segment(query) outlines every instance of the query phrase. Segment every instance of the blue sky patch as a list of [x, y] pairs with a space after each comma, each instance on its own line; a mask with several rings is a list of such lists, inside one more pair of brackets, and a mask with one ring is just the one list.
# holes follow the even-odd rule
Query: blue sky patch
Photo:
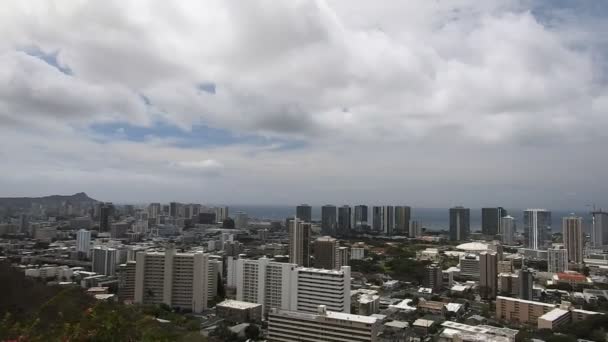
[[215, 83], [209, 82], [202, 82], [198, 84], [197, 83], [197, 88], [199, 91], [206, 92], [211, 94], [215, 94], [216, 92], [216, 87]]
[[60, 65], [57, 58], [59, 54], [60, 50], [58, 49], [54, 51], [48, 52], [42, 51], [39, 47], [33, 46], [35, 47], [31, 47], [20, 50], [29, 55], [40, 59], [47, 63], [48, 65], [52, 66], [61, 72], [67, 75], [73, 75], [73, 72], [69, 66], [65, 65]]

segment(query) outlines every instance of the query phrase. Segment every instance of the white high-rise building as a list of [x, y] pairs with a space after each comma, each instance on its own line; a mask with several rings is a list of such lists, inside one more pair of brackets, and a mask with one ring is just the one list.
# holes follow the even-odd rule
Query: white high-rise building
[[594, 211], [592, 214], [593, 221], [592, 226], [592, 242], [594, 247], [599, 248], [608, 246], [608, 212], [601, 211]]
[[191, 310], [198, 313], [206, 309], [209, 298], [209, 274], [214, 272], [211, 268], [208, 255], [201, 252], [191, 253], [176, 253], [174, 249], [169, 248], [164, 252], [141, 252], [137, 253], [134, 303], [151, 304], [158, 304], [163, 303], [173, 307]]
[[159, 203], [150, 203], [148, 207], [148, 210], [149, 218], [153, 218], [155, 219], [159, 218], [160, 215], [161, 217], [162, 211], [161, 204]]
[[227, 207], [216, 207], [215, 210], [216, 217], [216, 221], [220, 223], [227, 219], [229, 215], [229, 207], [225, 206]]
[[388, 236], [393, 235], [395, 226], [395, 221], [394, 206], [383, 206], [382, 209], [382, 230], [384, 234]]
[[416, 220], [410, 222], [409, 233], [409, 237], [411, 238], [415, 238], [421, 236], [421, 231], [420, 222]]
[[567, 251], [568, 259], [570, 261], [579, 264], [583, 263], [583, 256], [584, 238], [582, 224], [582, 217], [570, 216], [562, 219], [563, 236], [564, 246]]
[[548, 272], [555, 273], [559, 273], [564, 272], [568, 270], [568, 258], [567, 251], [563, 245], [554, 245], [553, 247], [547, 250]]
[[86, 254], [87, 256], [90, 254], [90, 250], [91, 232], [87, 230], [83, 229], [79, 229], [77, 233], [77, 241], [76, 248], [77, 252], [81, 252]]
[[549, 235], [551, 231], [551, 212], [544, 209], [526, 209], [524, 212], [524, 232], [527, 237], [527, 247], [535, 250], [542, 249], [546, 249], [548, 241], [550, 241]]
[[272, 308], [287, 310], [293, 310], [314, 312], [318, 305], [326, 305], [334, 311], [345, 312], [350, 312], [350, 267], [345, 266], [338, 270], [330, 270], [300, 267], [294, 264], [273, 262], [266, 258], [255, 260], [240, 259], [236, 261], [236, 277], [237, 300], [262, 304], [266, 313]]
[[513, 216], [505, 216], [500, 219], [500, 234], [502, 237], [502, 243], [506, 245], [514, 245], [515, 225]]
[[92, 271], [99, 274], [109, 275], [110, 276], [115, 274], [117, 262], [118, 262], [118, 253], [117, 249], [104, 247], [96, 247], [91, 250], [92, 264]]

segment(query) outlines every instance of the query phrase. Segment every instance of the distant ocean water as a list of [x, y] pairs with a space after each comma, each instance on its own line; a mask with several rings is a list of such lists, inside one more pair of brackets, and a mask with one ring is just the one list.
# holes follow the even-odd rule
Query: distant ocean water
[[[295, 215], [295, 206], [267, 206], [245, 205], [233, 205], [229, 208], [231, 217], [239, 211], [247, 213], [250, 218], [273, 220], [284, 220]], [[449, 228], [449, 208], [411, 208], [411, 214], [412, 220], [416, 220], [420, 222], [422, 227], [432, 231], [445, 230]], [[590, 231], [590, 225], [591, 219], [588, 211], [574, 210], [555, 210], [547, 209], [552, 211], [552, 228], [554, 232], [561, 230], [561, 218], [573, 213], [584, 218], [584, 231]], [[470, 208], [471, 230], [473, 232], [481, 229], [481, 208]], [[507, 209], [509, 215], [515, 218], [518, 232], [523, 230], [523, 209]], [[312, 219], [319, 222], [321, 218], [321, 207], [312, 206]], [[369, 210], [368, 217], [371, 222], [371, 206], [368, 206]]]

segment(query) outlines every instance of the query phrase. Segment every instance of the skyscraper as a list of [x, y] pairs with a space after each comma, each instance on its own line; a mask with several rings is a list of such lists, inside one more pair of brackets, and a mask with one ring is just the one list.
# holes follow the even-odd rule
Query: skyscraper
[[161, 209], [161, 204], [159, 203], [150, 203], [148, 207], [148, 211], [149, 217], [155, 219], [157, 218], [162, 214]]
[[354, 227], [358, 230], [362, 230], [368, 223], [368, 207], [365, 205], [358, 205], [354, 207]]
[[501, 207], [496, 208], [482, 208], [482, 233], [485, 235], [492, 236], [496, 235], [500, 233], [500, 228], [501, 218], [507, 215], [507, 211]]
[[567, 251], [568, 260], [574, 263], [579, 264], [583, 263], [583, 256], [584, 238], [582, 224], [582, 217], [570, 216], [562, 219], [563, 236], [564, 246]]
[[483, 299], [491, 299], [496, 297], [497, 291], [497, 271], [498, 255], [493, 252], [482, 252], [480, 255], [480, 293]]
[[394, 234], [395, 218], [394, 211], [394, 207], [392, 206], [383, 206], [382, 209], [382, 231], [385, 235], [390, 236]]
[[501, 218], [500, 225], [500, 232], [502, 243], [506, 245], [514, 245], [515, 225], [513, 216], [505, 216]]
[[461, 206], [457, 206], [449, 209], [450, 222], [450, 226], [449, 233], [451, 241], [460, 241], [468, 239], [470, 232], [470, 209]]
[[217, 221], [221, 223], [229, 217], [229, 207], [225, 206], [226, 207], [216, 207], [215, 210], [215, 217]]
[[419, 221], [415, 220], [412, 220], [410, 224], [408, 237], [413, 238], [417, 237], [421, 235], [420, 225]]
[[592, 216], [593, 220], [592, 225], [592, 242], [594, 247], [599, 248], [603, 247], [608, 246], [608, 212], [601, 211], [592, 211]]
[[437, 292], [442, 288], [443, 284], [443, 274], [441, 266], [437, 264], [431, 264], [426, 266], [425, 270], [426, 274], [424, 281], [424, 286], [432, 289]]
[[546, 249], [550, 239], [551, 221], [551, 212], [544, 209], [526, 209], [524, 212], [524, 234], [526, 235], [527, 243], [527, 247], [531, 249]]
[[87, 230], [83, 229], [80, 229], [77, 233], [77, 252], [79, 252], [83, 253], [88, 256], [90, 251], [91, 232]]
[[306, 222], [301, 222], [296, 218], [289, 222], [289, 258], [290, 262], [298, 265], [299, 266], [310, 267], [310, 254], [311, 224]]
[[178, 217], [178, 206], [179, 204], [175, 202], [170, 202], [170, 216], [174, 218]]
[[100, 221], [99, 224], [99, 231], [102, 232], [109, 232], [110, 226], [110, 218], [113, 214], [113, 205], [110, 203], [103, 203], [105, 204], [101, 205], [99, 211], [100, 211], [99, 216]]
[[372, 211], [372, 230], [377, 233], [378, 233], [382, 232], [383, 216], [383, 214], [382, 207], [378, 206], [373, 206]]
[[300, 220], [304, 222], [311, 222], [312, 218], [312, 210], [310, 205], [306, 204], [302, 204], [296, 207], [296, 217]]
[[97, 247], [91, 250], [92, 260], [92, 271], [99, 274], [102, 274], [111, 276], [115, 274], [116, 267], [117, 261], [117, 256], [118, 252], [115, 248]]
[[235, 224], [235, 228], [240, 229], [244, 229], [248, 227], [248, 216], [246, 213], [242, 212], [237, 212], [235, 215], [235, 220], [234, 218]]
[[163, 252], [138, 252], [136, 258], [134, 302], [145, 304], [158, 304], [163, 303], [173, 307], [190, 310], [197, 313], [206, 309], [209, 298], [209, 286], [210, 280], [215, 280], [209, 278], [210, 270], [210, 261], [208, 255], [200, 252], [194, 253], [176, 253], [174, 249], [170, 248]]
[[524, 267], [519, 271], [519, 275], [518, 279], [519, 283], [519, 298], [526, 300], [532, 300], [533, 294], [533, 272], [529, 269]]
[[337, 250], [338, 244], [336, 239], [329, 236], [324, 236], [316, 239], [313, 245], [314, 255], [314, 266], [318, 268], [329, 269], [333, 269], [336, 265]]
[[321, 222], [321, 230], [322, 234], [327, 235], [332, 235], [332, 236], [336, 234], [337, 212], [336, 206], [332, 205], [322, 205]]
[[350, 248], [342, 246], [344, 247], [338, 247], [336, 250], [336, 258], [335, 269], [341, 269], [342, 266], [348, 266], [349, 264], [350, 257], [349, 253], [349, 249]]
[[395, 233], [398, 235], [409, 235], [409, 229], [411, 214], [411, 208], [408, 206], [395, 206]]
[[346, 236], [350, 234], [351, 226], [351, 207], [347, 205], [338, 208], [338, 229], [337, 233], [342, 236]]
[[548, 249], [547, 252], [548, 268], [548, 272], [555, 273], [560, 273], [564, 272], [568, 270], [568, 257], [567, 250], [563, 246], [559, 245]]

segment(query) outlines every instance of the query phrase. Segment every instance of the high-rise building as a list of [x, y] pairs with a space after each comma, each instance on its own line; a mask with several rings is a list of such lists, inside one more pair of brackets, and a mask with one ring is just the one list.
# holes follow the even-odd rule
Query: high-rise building
[[570, 216], [562, 219], [563, 236], [564, 246], [567, 251], [568, 260], [574, 263], [579, 264], [583, 263], [583, 256], [584, 238], [582, 224], [582, 217]]
[[411, 215], [411, 208], [408, 206], [395, 206], [395, 231], [396, 235], [408, 235], [409, 231]]
[[235, 220], [234, 218], [235, 224], [235, 228], [240, 229], [246, 229], [248, 226], [248, 216], [246, 213], [242, 212], [237, 212], [235, 215]]
[[354, 226], [357, 230], [361, 230], [368, 225], [368, 207], [365, 205], [356, 205], [354, 208]]
[[300, 267], [294, 264], [273, 262], [264, 257], [257, 260], [236, 259], [236, 300], [262, 304], [266, 313], [272, 308], [288, 310], [307, 311], [314, 311], [318, 305], [324, 304], [335, 311], [350, 313], [350, 267], [346, 266], [338, 270], [334, 270]]
[[520, 299], [528, 300], [532, 300], [533, 294], [533, 279], [534, 279], [532, 270], [524, 267], [519, 272], [518, 278], [519, 284], [519, 289], [518, 291]]
[[383, 208], [379, 206], [373, 206], [372, 209], [372, 230], [377, 233], [381, 233], [382, 231], [383, 219]]
[[424, 286], [432, 289], [435, 291], [441, 290], [443, 283], [443, 274], [441, 266], [437, 264], [431, 264], [426, 266], [426, 276], [424, 282]]
[[462, 241], [468, 239], [470, 232], [470, 209], [460, 206], [449, 208], [450, 224], [449, 235], [451, 241]]
[[349, 251], [348, 247], [338, 247], [336, 251], [336, 258], [335, 269], [341, 269], [342, 266], [348, 266], [350, 257], [349, 255]]
[[117, 250], [113, 248], [101, 247], [96, 247], [91, 250], [92, 266], [92, 271], [96, 273], [111, 276], [115, 274], [116, 267], [118, 254]]
[[327, 235], [336, 236], [337, 215], [337, 211], [336, 206], [332, 205], [324, 205], [322, 208], [321, 226], [321, 230], [322, 234]]
[[338, 218], [337, 231], [338, 235], [344, 236], [348, 236], [350, 233], [352, 225], [351, 224], [351, 218], [352, 216], [351, 207], [347, 205], [338, 208]]
[[18, 232], [22, 234], [28, 234], [29, 232], [29, 219], [27, 215], [23, 213], [19, 215], [19, 227]]
[[178, 210], [179, 203], [175, 202], [170, 202], [169, 207], [170, 205], [170, 216], [174, 218], [178, 217], [178, 213], [179, 209]]
[[592, 242], [594, 247], [599, 248], [603, 247], [608, 246], [608, 212], [601, 211], [592, 211], [592, 220], [593, 218], [592, 227]]
[[502, 243], [506, 245], [513, 245], [515, 242], [515, 223], [513, 217], [508, 215], [501, 218], [500, 225], [500, 232]]
[[296, 216], [300, 221], [307, 222], [311, 222], [312, 220], [312, 210], [310, 205], [306, 204], [302, 204], [296, 207]]
[[410, 224], [408, 237], [409, 236], [411, 238], [415, 238], [421, 236], [421, 232], [420, 225], [419, 221], [415, 220], [412, 220]]
[[568, 256], [567, 251], [562, 245], [558, 245], [552, 247], [547, 250], [548, 272], [555, 273], [562, 273], [568, 270]]
[[161, 214], [162, 216], [161, 205], [160, 203], [150, 203], [148, 207], [148, 210], [149, 218], [157, 219]]
[[113, 205], [110, 203], [103, 203], [99, 208], [99, 231], [102, 232], [109, 232], [110, 226], [110, 218], [113, 214]]
[[546, 249], [550, 241], [551, 219], [551, 212], [544, 209], [526, 209], [524, 212], [524, 231], [527, 241], [527, 247], [531, 249]]
[[482, 252], [480, 255], [480, 293], [483, 299], [492, 299], [496, 297], [497, 291], [497, 278], [498, 274], [497, 271], [498, 255], [493, 252]]
[[329, 236], [324, 236], [316, 239], [314, 243], [314, 266], [318, 268], [329, 269], [333, 269], [336, 265], [337, 252], [338, 244], [336, 239]]
[[221, 223], [229, 217], [229, 207], [225, 206], [221, 207], [216, 207], [215, 210], [215, 217], [217, 221], [217, 222]]
[[500, 230], [501, 218], [507, 216], [507, 211], [501, 207], [496, 208], [482, 208], [482, 234], [492, 236], [500, 234]]
[[322, 305], [310, 313], [281, 310], [271, 310], [268, 317], [268, 342], [275, 342], [297, 341], [308, 342], [325, 341], [328, 342], [374, 342], [378, 341], [378, 336], [381, 326], [381, 320], [377, 317], [357, 315], [328, 311], [328, 308]]
[[209, 289], [209, 255], [201, 252], [191, 253], [177, 253], [172, 247], [163, 252], [137, 252], [134, 302], [144, 304], [158, 304], [163, 303], [172, 307], [189, 310], [198, 313], [207, 308]]
[[384, 235], [391, 236], [394, 234], [395, 218], [394, 211], [394, 207], [392, 206], [383, 206], [382, 209], [382, 231]]
[[83, 229], [80, 229], [77, 233], [77, 238], [76, 251], [82, 253], [83, 253], [88, 256], [90, 252], [90, 250], [91, 232], [87, 230]]
[[117, 270], [118, 280], [118, 297], [121, 302], [125, 302], [132, 303], [135, 297], [135, 289], [136, 267], [136, 261], [127, 261], [127, 263], [119, 265]]
[[289, 222], [289, 261], [300, 266], [310, 267], [310, 262], [311, 223], [301, 222], [297, 218]]

